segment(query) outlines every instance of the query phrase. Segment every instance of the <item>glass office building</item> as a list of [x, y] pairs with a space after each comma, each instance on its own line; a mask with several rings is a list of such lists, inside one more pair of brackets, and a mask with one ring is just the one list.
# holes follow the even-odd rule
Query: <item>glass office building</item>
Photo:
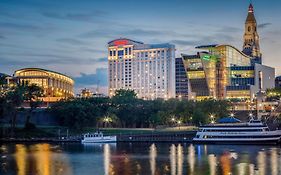
[[203, 49], [203, 52], [199, 52], [195, 55], [186, 55], [182, 54], [190, 88], [191, 91], [198, 100], [209, 98], [220, 99], [232, 98], [247, 99], [252, 99], [259, 90], [264, 90], [274, 87], [274, 78], [275, 72], [274, 68], [255, 63], [252, 63], [252, 58], [230, 45], [207, 45], [195, 47], [198, 49]]

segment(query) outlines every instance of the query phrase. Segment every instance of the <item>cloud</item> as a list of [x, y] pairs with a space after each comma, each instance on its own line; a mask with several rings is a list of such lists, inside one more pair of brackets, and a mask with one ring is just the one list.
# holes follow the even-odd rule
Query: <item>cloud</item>
[[104, 11], [96, 10], [91, 12], [85, 13], [66, 13], [48, 12], [43, 12], [42, 15], [46, 17], [51, 18], [63, 20], [79, 21], [86, 22], [92, 22], [96, 21], [98, 17], [101, 17], [105, 15], [106, 13]]
[[258, 27], [259, 29], [263, 29], [273, 24], [271, 23], [262, 23], [258, 25]]
[[0, 22], [0, 33], [12, 35], [20, 33], [29, 33], [33, 35], [31, 36], [40, 36], [48, 34], [55, 31], [56, 29], [57, 28], [53, 26], [48, 24], [43, 24], [37, 25], [29, 23], [24, 23], [16, 22], [18, 23], [6, 22]]
[[129, 35], [145, 36], [150, 36], [161, 35], [165, 33], [170, 33], [168, 32], [158, 31], [154, 30], [150, 30], [138, 29], [133, 29], [135, 30], [130, 30], [122, 32], [121, 33]]
[[170, 43], [178, 45], [190, 46], [194, 46], [198, 44], [199, 44], [200, 41], [190, 40], [171, 40]]
[[27, 24], [12, 23], [8, 22], [0, 22], [0, 27], [3, 28], [12, 29], [23, 30], [36, 31], [41, 30], [43, 29], [35, 25]]
[[97, 68], [96, 71], [96, 73], [92, 74], [80, 73], [80, 76], [76, 77], [74, 77], [75, 82], [75, 86], [76, 86], [80, 87], [93, 85], [106, 86], [108, 85], [107, 77], [108, 73], [108, 69], [106, 68]]
[[5, 37], [1, 35], [0, 34], [0, 39], [6, 39], [6, 37]]
[[77, 39], [71, 38], [62, 38], [58, 39], [55, 41], [65, 43], [73, 45], [88, 45], [88, 43]]
[[101, 29], [93, 30], [83, 33], [79, 35], [78, 36], [82, 38], [91, 38], [103, 36], [104, 38], [108, 38], [125, 37], [135, 37], [133, 38], [142, 37], [162, 36], [177, 37], [189, 37], [192, 35], [183, 34], [168, 30], [159, 30], [141, 29], [137, 29], [139, 28], [127, 30], [122, 28], [123, 29]]
[[236, 27], [226, 26], [224, 26], [216, 31], [219, 33], [232, 33], [241, 32], [241, 29]]
[[90, 48], [82, 47], [80, 49], [84, 51], [90, 52], [93, 53], [101, 53], [106, 54], [107, 50], [94, 49]]
[[[108, 59], [104, 58], [84, 58], [82, 59], [78, 57], [72, 57], [63, 55], [55, 54], [40, 54], [30, 53], [26, 54], [24, 53], [6, 54], [0, 53], [2, 55], [6, 55], [0, 57], [1, 63], [1, 65], [7, 66], [11, 65], [20, 66], [25, 66], [52, 65], [54, 64], [59, 65], [71, 65], [75, 64], [80, 65], [85, 65], [101, 63], [106, 63]], [[30, 58], [28, 59], [22, 59], [24, 58]], [[32, 59], [32, 57], [34, 58], [36, 59]]]

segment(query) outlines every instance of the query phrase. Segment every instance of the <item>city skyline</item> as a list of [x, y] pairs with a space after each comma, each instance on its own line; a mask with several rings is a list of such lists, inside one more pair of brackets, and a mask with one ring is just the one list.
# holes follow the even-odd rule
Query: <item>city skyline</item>
[[[225, 2], [220, 0], [202, 3], [195, 1], [156, 1], [152, 2], [146, 1], [137, 2], [123, 1], [119, 2], [111, 1], [61, 1], [57, 2], [28, 0], [16, 1], [0, 1], [0, 46], [1, 72], [11, 74], [15, 70], [25, 67], [38, 67], [58, 71], [74, 77], [76, 84], [76, 88], [93, 87], [99, 84], [101, 90], [107, 92], [107, 50], [106, 45], [109, 40], [123, 37], [142, 41], [146, 43], [167, 43], [176, 44], [177, 54], [195, 52], [195, 46], [205, 44], [230, 44], [242, 50], [244, 24], [249, 2], [245, 1]], [[257, 19], [264, 65], [276, 67], [276, 76], [281, 74], [281, 63], [277, 62], [281, 44], [278, 39], [281, 35], [280, 29], [281, 25], [278, 21], [279, 12], [278, 7], [281, 3], [276, 1], [267, 2], [257, 1], [252, 1], [255, 9], [255, 15]]]

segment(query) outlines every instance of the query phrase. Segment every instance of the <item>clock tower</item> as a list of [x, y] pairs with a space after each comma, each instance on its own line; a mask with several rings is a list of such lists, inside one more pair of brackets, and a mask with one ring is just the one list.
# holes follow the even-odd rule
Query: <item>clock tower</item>
[[254, 9], [252, 4], [250, 4], [248, 10], [248, 14], [245, 23], [244, 43], [243, 46], [243, 53], [253, 58], [253, 62], [257, 63], [261, 63], [261, 56], [259, 42], [259, 36], [257, 30], [257, 25], [256, 20], [254, 14]]

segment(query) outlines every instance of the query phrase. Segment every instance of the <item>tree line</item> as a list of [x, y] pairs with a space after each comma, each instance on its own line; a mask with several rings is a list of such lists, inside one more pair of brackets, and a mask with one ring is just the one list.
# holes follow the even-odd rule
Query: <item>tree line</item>
[[[32, 114], [35, 110], [35, 109], [39, 107], [42, 102], [39, 98], [43, 96], [43, 89], [40, 87], [34, 84], [28, 84], [28, 82], [24, 82], [17, 84], [8, 85], [4, 76], [0, 77], [0, 122], [4, 117], [5, 116], [9, 118], [10, 129], [13, 136], [16, 126], [17, 122], [16, 124], [18, 113], [18, 112], [22, 111], [26, 111], [25, 125], [25, 129], [35, 128], [35, 125], [30, 122], [30, 119]], [[29, 108], [25, 110], [23, 109], [24, 102]]]
[[230, 104], [226, 101], [212, 100], [212, 99], [201, 101], [193, 101], [182, 99], [183, 100], [176, 99], [162, 100], [164, 99], [146, 100], [138, 99], [135, 92], [132, 90], [127, 90], [121, 89], [116, 91], [116, 95], [111, 98], [106, 97], [102, 98], [77, 98], [58, 102], [51, 106], [50, 112], [58, 118], [60, 125], [74, 129], [81, 130], [85, 127], [126, 127], [132, 128], [155, 127], [162, 125], [168, 126], [183, 125], [197, 125], [210, 122], [210, 116], [213, 116], [217, 119], [223, 117], [228, 116]]

